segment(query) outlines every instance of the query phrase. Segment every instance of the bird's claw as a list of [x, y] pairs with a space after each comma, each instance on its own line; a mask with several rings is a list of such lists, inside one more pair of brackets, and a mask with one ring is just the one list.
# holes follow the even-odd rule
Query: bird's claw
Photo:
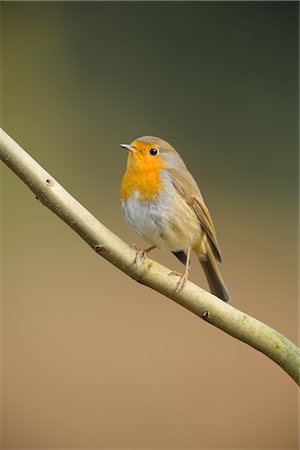
[[175, 290], [175, 293], [177, 293], [181, 292], [184, 286], [186, 281], [187, 281], [188, 277], [186, 273], [183, 274], [179, 272], [175, 271], [171, 271], [168, 275], [170, 276], [171, 275], [179, 276], [180, 278], [180, 279]]
[[183, 274], [177, 271], [173, 271], [169, 272], [168, 276], [178, 276], [182, 277], [183, 275]]
[[132, 246], [136, 251], [135, 263], [143, 262], [143, 260], [147, 257], [149, 252], [155, 248], [156, 248], [154, 245], [146, 249], [140, 249], [136, 244], [132, 244]]
[[147, 256], [147, 252], [144, 250], [139, 248], [136, 244], [132, 244], [132, 248], [136, 250], [136, 254], [135, 258], [134, 263], [137, 264], [143, 261], [143, 259]]
[[147, 252], [145, 250], [139, 249], [141, 250], [138, 250], [136, 254], [135, 261], [136, 264], [140, 262], [144, 262], [143, 261], [147, 256]]
[[181, 292], [187, 280], [187, 276], [184, 274], [183, 274], [180, 279], [175, 291], [175, 293], [177, 293]]

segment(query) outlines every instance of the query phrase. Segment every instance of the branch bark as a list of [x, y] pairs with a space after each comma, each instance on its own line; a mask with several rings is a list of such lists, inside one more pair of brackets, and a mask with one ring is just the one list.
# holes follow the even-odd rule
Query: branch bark
[[84, 239], [89, 246], [111, 263], [135, 280], [163, 294], [189, 310], [211, 324], [260, 351], [280, 366], [299, 384], [300, 349], [285, 337], [267, 325], [226, 303], [192, 283], [188, 281], [181, 292], [175, 293], [177, 282], [176, 277], [169, 276], [170, 270], [158, 263], [148, 258], [138, 264], [135, 263], [136, 251], [105, 227], [86, 209], [75, 199], [46, 171], [7, 134], [4, 130], [0, 129], [0, 153], [1, 159], [31, 190], [42, 203], [59, 217]]

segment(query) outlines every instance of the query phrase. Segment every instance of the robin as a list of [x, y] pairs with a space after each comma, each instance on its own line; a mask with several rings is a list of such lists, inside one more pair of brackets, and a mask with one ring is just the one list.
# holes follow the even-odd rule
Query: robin
[[212, 293], [225, 301], [229, 301], [229, 294], [219, 271], [217, 263], [222, 260], [214, 226], [209, 211], [204, 202], [198, 186], [179, 154], [169, 143], [157, 137], [149, 136], [144, 136], [134, 140], [131, 144], [121, 144], [120, 146], [128, 151], [127, 169], [122, 179], [120, 193], [122, 210], [127, 222], [151, 247], [138, 252], [138, 257], [145, 257], [150, 250], [157, 248], [172, 252], [185, 266], [184, 274], [180, 274], [180, 279], [176, 291], [180, 291], [188, 277], [190, 263], [191, 251], [195, 252], [202, 265]]

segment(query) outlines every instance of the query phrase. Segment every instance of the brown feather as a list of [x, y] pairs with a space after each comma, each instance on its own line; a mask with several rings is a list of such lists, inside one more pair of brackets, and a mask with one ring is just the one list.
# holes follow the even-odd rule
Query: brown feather
[[203, 268], [205, 274], [212, 293], [217, 296], [221, 299], [227, 302], [230, 298], [229, 293], [222, 277], [219, 270], [213, 254], [211, 248], [206, 244], [206, 259], [204, 260], [199, 258], [201, 264]]
[[169, 169], [168, 171], [171, 177], [174, 186], [178, 192], [185, 200], [189, 206], [193, 209], [199, 220], [201, 226], [205, 232], [212, 249], [213, 255], [221, 263], [221, 255], [219, 245], [217, 240], [215, 228], [211, 217], [209, 211], [204, 202], [200, 191], [195, 181], [192, 176], [187, 170], [183, 171], [184, 170]]

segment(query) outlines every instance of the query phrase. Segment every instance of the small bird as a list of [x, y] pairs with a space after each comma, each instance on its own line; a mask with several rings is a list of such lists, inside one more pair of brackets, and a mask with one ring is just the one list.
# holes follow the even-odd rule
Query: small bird
[[212, 293], [225, 301], [229, 301], [229, 294], [218, 268], [217, 262], [221, 262], [221, 256], [214, 226], [209, 211], [204, 202], [198, 186], [179, 154], [169, 143], [162, 139], [152, 136], [144, 136], [136, 139], [130, 144], [120, 144], [120, 146], [128, 151], [127, 169], [122, 179], [120, 193], [122, 210], [127, 222], [151, 247], [139, 251], [137, 255], [144, 257], [151, 250], [155, 248], [172, 252], [185, 266], [185, 272], [181, 276], [176, 291], [181, 291], [187, 278], [190, 265], [191, 251], [195, 252], [202, 265]]

